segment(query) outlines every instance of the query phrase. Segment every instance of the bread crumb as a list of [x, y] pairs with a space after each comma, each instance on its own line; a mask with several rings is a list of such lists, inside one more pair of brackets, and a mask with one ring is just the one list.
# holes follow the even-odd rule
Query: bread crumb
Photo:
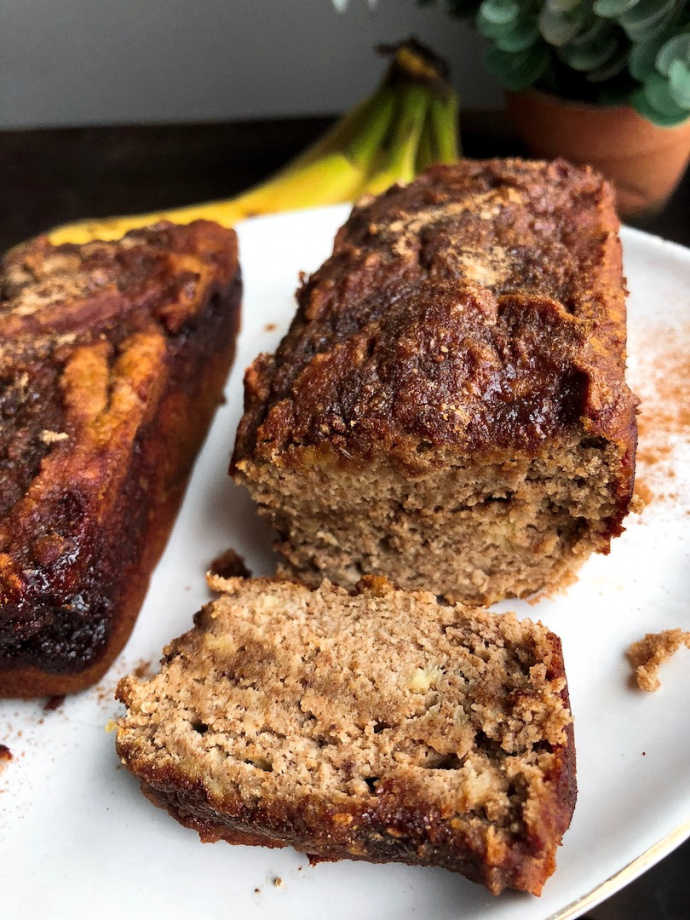
[[247, 578], [251, 577], [251, 572], [247, 567], [242, 556], [233, 549], [229, 548], [214, 559], [209, 568], [209, 574], [226, 579], [237, 577]]
[[66, 696], [63, 694], [59, 695], [55, 695], [47, 700], [43, 707], [44, 711], [54, 711], [58, 709], [62, 704], [65, 700]]
[[683, 645], [690, 649], [690, 632], [683, 632], [680, 628], [676, 628], [658, 633], [649, 633], [641, 640], [630, 645], [626, 654], [628, 659], [634, 670], [634, 677], [638, 687], [642, 690], [649, 692], [655, 691], [662, 685], [657, 675], [661, 664], [668, 659]]
[[634, 492], [629, 507], [629, 511], [634, 514], [639, 515], [643, 512], [646, 506], [652, 499], [652, 494], [646, 484], [636, 480]]
[[273, 883], [275, 887], [279, 888], [283, 887], [283, 880], [281, 877], [278, 877], [274, 878]]
[[40, 439], [47, 445], [68, 439], [69, 435], [65, 432], [57, 432], [45, 429], [41, 432]]
[[0, 743], [0, 762], [13, 760], [13, 755], [10, 749], [7, 745]]

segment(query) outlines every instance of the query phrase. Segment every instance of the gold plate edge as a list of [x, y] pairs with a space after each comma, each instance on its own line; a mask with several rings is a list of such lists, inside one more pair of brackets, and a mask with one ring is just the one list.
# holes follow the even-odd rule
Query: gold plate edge
[[640, 875], [644, 869], [649, 868], [682, 843], [690, 836], [690, 818], [674, 829], [625, 866], [587, 893], [560, 910], [546, 918], [546, 920], [571, 920], [580, 916], [586, 910], [598, 904], [621, 889]]

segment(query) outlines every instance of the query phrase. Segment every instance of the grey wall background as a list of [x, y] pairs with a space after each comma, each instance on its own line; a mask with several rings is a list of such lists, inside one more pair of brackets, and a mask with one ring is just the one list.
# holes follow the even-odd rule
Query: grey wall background
[[379, 0], [374, 11], [365, 0], [350, 0], [346, 11], [338, 14], [330, 0], [0, 0], [0, 128], [220, 120], [282, 115], [321, 114], [343, 111], [370, 90], [382, 72], [382, 62], [372, 53], [372, 46], [415, 34], [449, 60], [465, 108], [499, 107], [501, 91], [482, 66], [483, 46], [481, 37], [466, 25], [450, 19], [441, 7], [421, 8], [412, 0]]

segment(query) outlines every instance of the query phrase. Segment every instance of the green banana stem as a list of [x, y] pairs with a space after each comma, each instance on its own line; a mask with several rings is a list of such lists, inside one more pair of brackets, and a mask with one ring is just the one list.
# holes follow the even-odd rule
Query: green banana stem
[[461, 155], [457, 129], [459, 108], [459, 100], [455, 92], [449, 92], [432, 99], [430, 103], [428, 117], [434, 142], [434, 162], [451, 164], [457, 162]]
[[392, 145], [393, 155], [391, 161], [391, 166], [398, 174], [411, 180], [415, 175], [414, 165], [417, 151], [429, 103], [429, 97], [423, 86], [413, 85], [403, 91], [400, 109], [402, 117], [393, 136]]
[[343, 148], [343, 153], [353, 164], [362, 168], [369, 169], [384, 140], [390, 129], [396, 109], [396, 101], [394, 92], [388, 87], [384, 85], [377, 95], [377, 101], [370, 113], [366, 128], [362, 130], [346, 143]]
[[367, 177], [361, 189], [362, 193], [378, 194], [396, 182], [408, 182], [414, 178], [418, 149], [430, 100], [428, 92], [422, 84], [413, 83], [400, 89], [399, 114], [395, 123], [393, 132], [383, 155], [383, 166]]
[[416, 172], [420, 173], [436, 162], [434, 146], [434, 140], [430, 128], [428, 115], [427, 115], [418, 147], [415, 168]]

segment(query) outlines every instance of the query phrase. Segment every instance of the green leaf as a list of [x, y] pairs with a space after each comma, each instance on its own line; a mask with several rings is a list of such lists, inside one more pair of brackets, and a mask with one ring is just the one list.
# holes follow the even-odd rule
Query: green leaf
[[640, 0], [595, 0], [593, 7], [594, 12], [599, 16], [606, 18], [617, 18], [637, 4]]
[[495, 23], [485, 18], [480, 7], [475, 22], [476, 27], [481, 34], [490, 39], [496, 39], [509, 33], [512, 29], [512, 23]]
[[676, 103], [690, 114], [690, 68], [682, 60], [674, 60], [669, 69], [669, 80], [670, 90], [672, 97]]
[[511, 31], [503, 35], [496, 37], [495, 41], [496, 47], [504, 51], [513, 53], [523, 51], [532, 46], [539, 38], [539, 31], [535, 20], [531, 21], [527, 20], [518, 23]]
[[651, 40], [667, 32], [669, 25], [674, 20], [676, 9], [672, 6], [668, 8], [663, 16], [653, 23], [649, 24], [645, 22], [639, 25], [630, 25], [625, 28], [626, 36], [634, 43]]
[[506, 24], [516, 19], [520, 11], [519, 4], [514, 0], [483, 0], [479, 8], [485, 19], [496, 24]]
[[582, 30], [573, 38], [571, 44], [576, 45], [594, 42], [598, 42], [610, 36], [616, 29], [616, 25], [609, 20], [594, 19], [590, 25]]
[[661, 127], [672, 127], [679, 124], [687, 118], [687, 112], [683, 112], [682, 116], [673, 117], [664, 115], [653, 107], [650, 103], [643, 88], [632, 93], [630, 99], [631, 104], [640, 115], [655, 124]]
[[582, 19], [574, 14], [553, 13], [545, 6], [539, 16], [539, 29], [544, 39], [550, 44], [559, 47], [569, 42], [580, 30], [582, 23]]
[[535, 83], [548, 69], [550, 58], [547, 48], [541, 42], [527, 50], [516, 54], [493, 47], [488, 50], [485, 56], [485, 64], [488, 70], [495, 75], [506, 89], [513, 91], [519, 91], [527, 88]]
[[637, 80], [644, 82], [650, 75], [656, 71], [656, 59], [659, 52], [668, 36], [662, 35], [649, 40], [634, 44], [631, 49], [628, 61], [628, 68], [631, 75]]
[[675, 100], [672, 95], [669, 81], [658, 73], [650, 76], [644, 85], [644, 93], [651, 106], [656, 110], [662, 114], [669, 117], [686, 117], [687, 113]]
[[580, 45], [569, 44], [559, 50], [559, 56], [574, 70], [586, 72], [600, 68], [612, 58], [618, 50], [619, 45], [614, 35], [603, 43], [596, 42]]
[[671, 64], [675, 61], [679, 61], [690, 66], [690, 32], [678, 35], [667, 40], [659, 51], [656, 61], [656, 68], [665, 76], [669, 76]]
[[673, 11], [675, 0], [639, 0], [634, 6], [620, 16], [619, 21], [626, 31], [631, 28], [635, 29], [650, 28]]

